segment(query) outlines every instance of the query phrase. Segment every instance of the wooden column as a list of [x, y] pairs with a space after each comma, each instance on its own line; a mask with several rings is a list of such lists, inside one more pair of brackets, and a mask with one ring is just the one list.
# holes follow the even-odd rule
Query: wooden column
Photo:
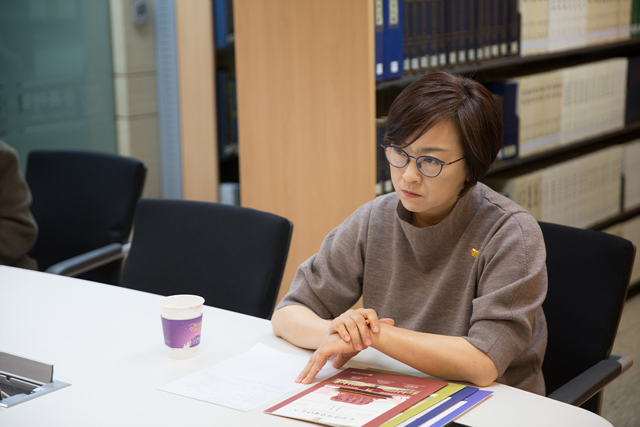
[[366, 0], [234, 0], [239, 132], [240, 187], [241, 205], [282, 215], [294, 223], [293, 240], [279, 298], [288, 290], [297, 266], [318, 250], [323, 238], [357, 208], [375, 197], [375, 102], [373, 2]]

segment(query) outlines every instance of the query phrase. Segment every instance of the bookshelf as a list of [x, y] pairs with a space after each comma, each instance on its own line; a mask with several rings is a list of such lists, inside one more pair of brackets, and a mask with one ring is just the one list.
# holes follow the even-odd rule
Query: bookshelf
[[559, 146], [521, 158], [518, 158], [493, 164], [487, 173], [488, 177], [502, 172], [520, 168], [537, 168], [544, 164], [555, 163], [559, 163], [609, 146], [623, 143], [640, 138], [640, 123], [634, 123], [621, 129], [581, 140], [575, 143]]
[[[478, 78], [506, 79], [518, 76], [540, 73], [561, 68], [574, 66], [596, 61], [623, 56], [629, 56], [640, 55], [640, 39], [630, 39], [611, 43], [595, 45], [558, 52], [553, 52], [521, 57], [522, 56], [511, 56], [487, 60], [479, 63], [461, 65], [442, 69], [446, 71]], [[375, 86], [379, 90], [396, 87], [404, 87], [420, 77], [426, 73], [415, 73], [405, 75], [398, 79], [380, 82]]]
[[[327, 233], [360, 206], [375, 197], [376, 115], [376, 94], [401, 89], [423, 74], [409, 74], [395, 80], [376, 83], [374, 74], [375, 48], [373, 1], [353, 0], [272, 0], [268, 3], [249, 0], [234, 0], [236, 70], [238, 85], [239, 162], [242, 206], [268, 211], [284, 216], [294, 222], [294, 233], [288, 262], [278, 300], [286, 293], [298, 265], [316, 252]], [[605, 44], [523, 57], [507, 57], [443, 69], [481, 80], [502, 79], [542, 72], [621, 56], [640, 55], [640, 39], [632, 39]], [[560, 161], [612, 145], [640, 138], [640, 122], [621, 129], [523, 158], [494, 165], [490, 171], [492, 175], [507, 171], [525, 170], [543, 163]], [[600, 230], [640, 214], [637, 209], [589, 228]]]
[[[600, 135], [582, 140], [573, 144], [561, 146], [528, 156], [494, 164], [487, 173], [488, 177], [515, 170], [529, 171], [577, 158], [613, 145], [622, 144], [640, 138], [640, 123], [634, 123], [622, 129]], [[587, 228], [594, 230], [601, 231], [606, 229], [617, 223], [636, 217], [640, 214], [640, 209], [636, 208], [628, 211], [624, 211], [612, 218], [597, 223]]]

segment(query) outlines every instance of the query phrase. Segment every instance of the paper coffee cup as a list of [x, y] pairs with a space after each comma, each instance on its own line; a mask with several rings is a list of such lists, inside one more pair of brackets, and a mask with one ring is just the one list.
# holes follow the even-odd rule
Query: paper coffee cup
[[161, 299], [159, 303], [161, 310], [161, 316], [165, 345], [167, 346], [168, 356], [175, 359], [183, 359], [194, 357], [198, 352], [200, 341], [202, 321], [202, 309], [204, 301], [203, 297], [192, 295], [175, 295]]

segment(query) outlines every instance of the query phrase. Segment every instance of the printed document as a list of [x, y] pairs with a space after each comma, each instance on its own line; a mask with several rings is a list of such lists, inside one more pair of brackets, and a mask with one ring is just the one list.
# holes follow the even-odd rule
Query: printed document
[[[309, 361], [309, 356], [296, 355], [275, 350], [262, 344], [258, 344], [249, 351], [178, 380], [157, 388], [160, 390], [247, 412], [302, 386], [294, 381]], [[329, 361], [316, 377], [319, 381], [338, 372]]]

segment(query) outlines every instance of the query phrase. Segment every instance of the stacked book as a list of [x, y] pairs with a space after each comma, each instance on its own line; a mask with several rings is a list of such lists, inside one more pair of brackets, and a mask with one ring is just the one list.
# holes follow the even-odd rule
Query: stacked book
[[[621, 128], [625, 127], [625, 113], [627, 102], [627, 58], [615, 58], [584, 65], [517, 78], [506, 82], [491, 83], [487, 86], [502, 106], [504, 127], [503, 158], [524, 157]], [[511, 146], [517, 144], [517, 148]]]
[[637, 0], [520, 0], [521, 26], [521, 55], [524, 56], [565, 50], [599, 44], [608, 43], [631, 38], [632, 29], [636, 29], [638, 20], [637, 11]]
[[217, 116], [219, 159], [223, 161], [238, 154], [238, 123], [237, 108], [236, 79], [233, 73], [228, 70], [221, 69], [216, 72], [217, 110]]
[[[488, 86], [489, 90], [496, 95], [502, 108], [504, 129], [503, 148], [505, 160], [515, 157], [521, 157], [552, 148], [560, 144], [560, 122], [562, 102], [562, 71], [554, 71], [523, 77], [505, 82], [493, 83]], [[511, 138], [505, 138], [511, 134]]]
[[567, 144], [596, 135], [624, 127], [625, 121], [627, 62], [627, 58], [616, 58], [562, 70], [562, 84], [561, 135], [560, 140], [562, 144]]
[[520, 21], [517, 0], [374, 0], [375, 19], [376, 81], [392, 79], [407, 73], [414, 73], [512, 55], [519, 55]]
[[213, 0], [214, 35], [215, 47], [219, 49], [223, 49], [231, 47], [234, 45], [234, 30], [233, 7], [233, 0]]
[[404, 74], [415, 73], [513, 55], [525, 56], [578, 48], [592, 45], [609, 43], [640, 36], [640, 0], [373, 0], [375, 13], [376, 81], [399, 78]]
[[640, 122], [640, 56], [628, 57], [627, 89], [625, 124], [628, 125]]
[[614, 146], [575, 159], [521, 175], [501, 177], [488, 177], [483, 181], [495, 190], [505, 195], [529, 211], [537, 220], [582, 228], [586, 228], [617, 215], [621, 212], [622, 164], [623, 146]]
[[264, 413], [313, 422], [325, 425], [345, 427], [414, 427], [424, 425], [435, 427], [446, 425], [489, 397], [493, 392], [472, 387], [448, 383], [439, 380], [416, 377], [374, 370], [349, 368], [266, 410]]
[[622, 171], [624, 186], [622, 201], [623, 209], [625, 212], [633, 209], [640, 208], [640, 140], [635, 140], [623, 145], [623, 156]]

